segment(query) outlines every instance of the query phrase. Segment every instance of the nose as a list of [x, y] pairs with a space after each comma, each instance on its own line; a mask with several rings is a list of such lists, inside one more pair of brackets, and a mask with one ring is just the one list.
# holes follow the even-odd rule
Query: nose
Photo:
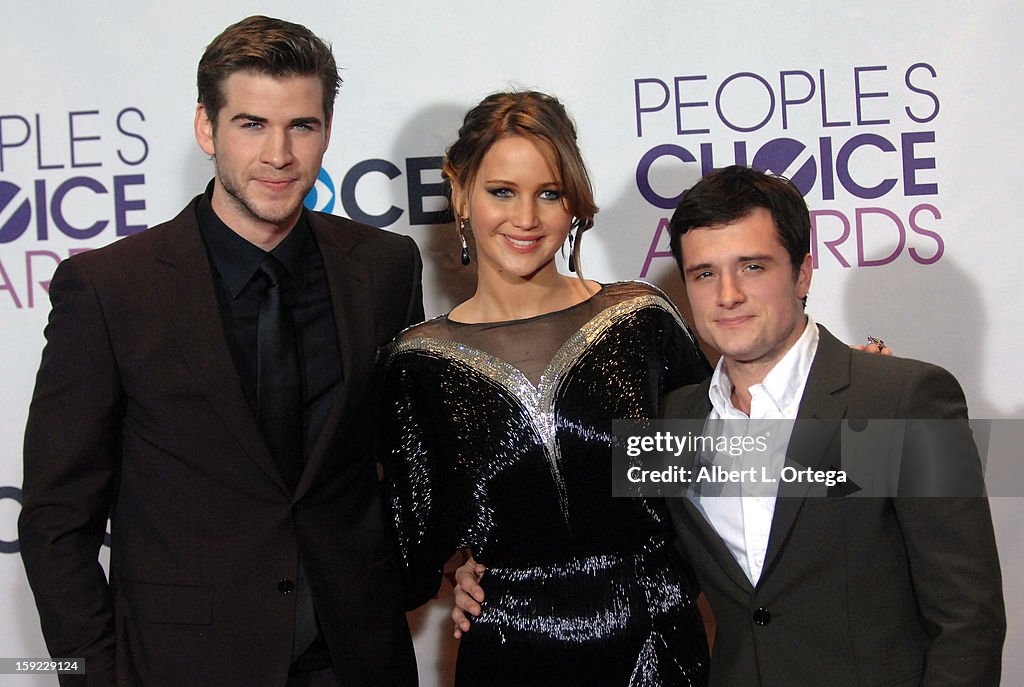
[[286, 167], [293, 161], [291, 142], [286, 131], [282, 129], [272, 128], [267, 133], [262, 151], [262, 162], [279, 169]]
[[535, 228], [539, 223], [536, 203], [533, 198], [521, 197], [513, 210], [512, 223], [517, 229], [528, 230]]
[[734, 275], [726, 273], [721, 275], [719, 279], [718, 300], [718, 305], [724, 308], [732, 308], [744, 302], [745, 297]]

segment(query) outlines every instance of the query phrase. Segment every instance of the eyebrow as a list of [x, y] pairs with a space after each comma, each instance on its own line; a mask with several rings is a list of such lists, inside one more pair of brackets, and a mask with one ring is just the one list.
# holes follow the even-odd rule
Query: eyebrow
[[735, 261], [739, 263], [748, 262], [773, 262], [774, 258], [770, 255], [766, 254], [755, 254], [747, 256], [741, 256]]
[[[264, 124], [270, 121], [265, 117], [242, 112], [233, 116], [230, 121], [250, 121]], [[289, 125], [292, 126], [303, 124], [322, 124], [321, 120], [316, 117], [299, 117], [290, 120]]]
[[[518, 186], [517, 182], [498, 178], [493, 179], [485, 179], [482, 183], [491, 184], [499, 184], [513, 186]], [[539, 185], [542, 188], [548, 187], [557, 188], [562, 188], [562, 184], [560, 182], [552, 180], [554, 181], [545, 182]]]
[[[768, 254], [753, 254], [751, 255], [740, 255], [734, 262], [734, 264], [739, 264], [751, 262], [773, 262], [776, 260]], [[713, 267], [712, 263], [708, 262], [704, 262], [684, 268], [684, 274], [690, 274], [696, 272], [705, 270]]]
[[230, 121], [242, 121], [240, 120], [252, 121], [260, 123], [265, 123], [268, 121], [265, 117], [261, 117], [257, 115], [245, 113], [238, 113], [232, 117]]

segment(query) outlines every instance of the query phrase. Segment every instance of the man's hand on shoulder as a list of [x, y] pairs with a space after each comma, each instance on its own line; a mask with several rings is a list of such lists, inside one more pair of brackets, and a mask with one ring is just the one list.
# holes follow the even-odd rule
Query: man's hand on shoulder
[[485, 601], [484, 590], [480, 585], [480, 581], [486, 571], [486, 567], [478, 563], [470, 556], [465, 563], [456, 570], [454, 577], [455, 585], [454, 590], [455, 606], [452, 610], [451, 616], [455, 625], [454, 634], [455, 639], [461, 639], [462, 635], [470, 630], [471, 624], [467, 614], [474, 617], [479, 616], [482, 610], [481, 604]]

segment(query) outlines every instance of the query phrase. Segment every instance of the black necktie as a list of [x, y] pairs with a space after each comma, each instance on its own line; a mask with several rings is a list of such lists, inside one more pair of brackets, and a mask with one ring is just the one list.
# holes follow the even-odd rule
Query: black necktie
[[302, 426], [303, 422], [302, 385], [294, 323], [283, 297], [283, 282], [287, 273], [282, 263], [272, 255], [267, 255], [258, 271], [269, 282], [261, 299], [258, 316], [257, 345], [257, 414], [261, 429], [282, 476], [293, 492], [296, 487], [304, 465]]

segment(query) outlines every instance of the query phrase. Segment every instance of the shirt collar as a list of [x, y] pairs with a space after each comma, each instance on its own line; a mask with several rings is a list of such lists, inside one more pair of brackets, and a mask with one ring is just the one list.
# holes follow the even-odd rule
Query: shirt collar
[[[769, 372], [761, 383], [750, 388], [752, 395], [754, 390], [760, 388], [774, 404], [780, 413], [789, 419], [795, 419], [796, 414], [817, 348], [819, 337], [818, 328], [812, 317], [808, 315], [804, 331], [801, 336]], [[722, 417], [734, 416], [739, 411], [732, 405], [731, 396], [733, 387], [722, 358], [717, 364], [710, 383], [709, 396], [713, 409]]]
[[[211, 181], [199, 203], [197, 213], [200, 230], [211, 256], [213, 264], [224, 283], [232, 299], [237, 298], [252, 278], [268, 253], [240, 236], [223, 222], [213, 210], [211, 202], [213, 185]], [[304, 243], [312, 233], [304, 210], [290, 233], [276, 246], [269, 253], [273, 255], [282, 263], [292, 279], [301, 284], [304, 280]]]

